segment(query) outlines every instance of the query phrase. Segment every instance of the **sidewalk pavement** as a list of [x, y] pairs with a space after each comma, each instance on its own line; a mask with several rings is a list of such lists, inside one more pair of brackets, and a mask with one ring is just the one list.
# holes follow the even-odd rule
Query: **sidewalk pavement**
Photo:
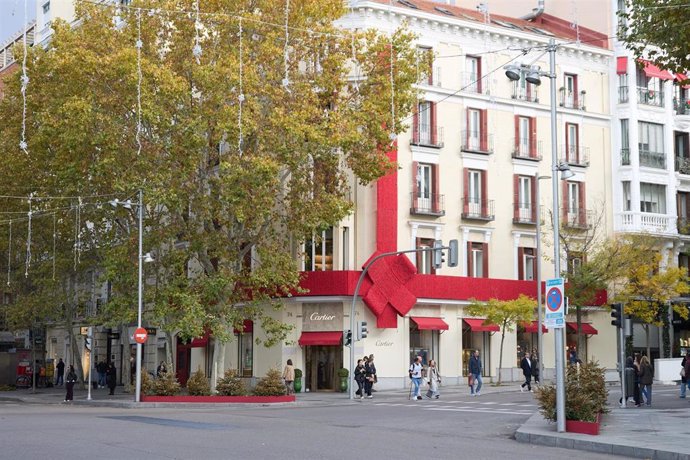
[[[555, 423], [546, 421], [540, 413], [535, 413], [515, 433], [516, 440], [520, 442], [625, 456], [629, 458], [670, 459], [675, 460], [690, 459], [690, 444], [688, 440], [690, 429], [686, 427], [686, 422], [690, 417], [690, 404], [685, 400], [678, 400], [675, 388], [660, 386], [654, 406], [650, 407], [621, 409], [616, 403], [615, 387], [610, 388], [610, 413], [603, 416], [599, 435], [595, 436], [572, 433], [557, 433]], [[180, 408], [180, 404], [187, 408], [221, 408], [246, 409], [252, 407], [266, 407], [266, 404], [135, 403], [133, 393], [123, 393], [123, 387], [117, 387], [115, 395], [110, 396], [107, 389], [91, 390], [91, 400], [87, 400], [87, 390], [75, 387], [73, 405], [82, 407], [143, 408]], [[31, 389], [6, 392], [0, 392], [0, 402], [16, 402], [28, 404], [64, 404], [65, 389], [61, 387], [54, 388], [38, 388], [33, 394]], [[298, 393], [296, 403], [279, 403], [283, 406], [296, 407], [348, 406], [367, 402], [358, 399], [350, 401], [347, 393], [325, 392]], [[409, 391], [405, 389], [393, 390], [382, 390], [375, 392], [373, 401], [398, 401], [408, 399]], [[442, 399], [469, 398], [467, 386], [442, 386]], [[493, 394], [517, 392], [516, 385], [511, 383], [498, 387], [486, 383], [482, 389], [482, 396], [489, 396]], [[660, 396], [665, 392], [669, 394], [664, 402]]]

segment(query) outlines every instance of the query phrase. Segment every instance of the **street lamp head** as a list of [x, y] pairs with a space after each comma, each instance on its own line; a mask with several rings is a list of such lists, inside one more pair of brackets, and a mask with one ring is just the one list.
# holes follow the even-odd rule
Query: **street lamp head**
[[541, 74], [540, 67], [535, 65], [532, 65], [527, 73], [525, 79], [527, 82], [538, 86], [541, 85]]
[[143, 261], [146, 263], [150, 263], [155, 261], [155, 259], [151, 253], [149, 252], [142, 256]]
[[505, 76], [512, 81], [516, 81], [520, 80], [521, 74], [521, 69], [519, 65], [513, 64], [509, 64], [504, 67], [505, 71]]
[[564, 163], [560, 163], [557, 168], [557, 170], [561, 172], [561, 180], [566, 180], [571, 178], [576, 175], [575, 174], [570, 168], [568, 164]]
[[129, 199], [123, 203], [122, 204], [123, 207], [127, 209], [132, 209], [132, 201]]
[[121, 201], [117, 198], [114, 199], [110, 201], [109, 202], [110, 205], [115, 208], [119, 206], [120, 202]]

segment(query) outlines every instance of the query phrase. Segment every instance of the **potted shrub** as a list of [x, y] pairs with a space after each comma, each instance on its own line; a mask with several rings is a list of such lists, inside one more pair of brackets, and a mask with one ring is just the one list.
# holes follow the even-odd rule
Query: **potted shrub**
[[243, 380], [239, 377], [236, 369], [227, 369], [225, 372], [223, 377], [218, 380], [216, 387], [217, 395], [226, 396], [245, 396], [247, 393]]
[[[605, 384], [604, 371], [595, 361], [578, 365], [571, 365], [567, 367], [565, 378], [565, 403], [566, 431], [595, 435], [599, 434], [600, 416], [608, 411], [606, 405], [608, 394]], [[547, 420], [556, 421], [556, 389], [553, 383], [541, 387], [535, 393], [542, 414]]]
[[340, 391], [342, 392], [346, 392], [348, 388], [348, 379], [349, 373], [348, 369], [344, 368], [340, 368], [337, 373], [340, 378]]
[[294, 375], [295, 379], [293, 383], [293, 385], [295, 393], [297, 393], [301, 392], [302, 387], [302, 383], [301, 379], [303, 374], [301, 370], [296, 368], [295, 370], [294, 368]]
[[210, 385], [208, 380], [203, 372], [200, 367], [192, 375], [187, 382], [187, 390], [189, 395], [194, 396], [209, 396], [211, 393]]
[[285, 395], [286, 390], [281, 373], [278, 369], [273, 368], [268, 371], [265, 377], [259, 380], [253, 392], [257, 396], [281, 396]]

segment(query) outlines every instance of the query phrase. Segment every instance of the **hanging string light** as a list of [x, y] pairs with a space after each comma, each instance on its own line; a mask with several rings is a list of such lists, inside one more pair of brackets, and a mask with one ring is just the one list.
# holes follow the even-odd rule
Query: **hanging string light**
[[28, 144], [26, 140], [26, 115], [27, 111], [26, 94], [29, 81], [26, 64], [27, 58], [27, 43], [28, 19], [27, 0], [24, 0], [24, 23], [23, 46], [23, 54], [21, 84], [21, 89], [23, 109], [22, 114], [22, 124], [21, 139], [19, 143], [20, 149], [24, 151], [25, 154], [28, 154]]
[[282, 81], [282, 86], [290, 93], [289, 87], [290, 83], [289, 78], [289, 16], [290, 0], [286, 0], [285, 9], [285, 18], [284, 29], [285, 33], [284, 46], [284, 77]]
[[76, 271], [77, 267], [80, 263], [81, 242], [80, 237], [80, 226], [82, 199], [81, 197], [78, 197], [78, 204], [76, 208], [75, 215], [75, 234], [74, 257], [74, 271]]
[[238, 150], [240, 157], [242, 154], [243, 133], [242, 128], [242, 114], [243, 104], [245, 97], [243, 90], [243, 26], [242, 17], [239, 20], [239, 74], [238, 117]]
[[9, 223], [9, 231], [8, 252], [7, 277], [7, 286], [10, 286], [11, 282], [11, 260], [12, 238], [12, 220], [10, 220]]
[[195, 40], [193, 50], [193, 54], [196, 60], [197, 64], [200, 64], [200, 58], [202, 54], [202, 48], [200, 42], [200, 38], [199, 34], [203, 26], [200, 20], [199, 0], [195, 0], [195, 9], [196, 17], [194, 26], [195, 30]]
[[53, 213], [53, 250], [52, 271], [52, 280], [55, 280], [56, 266], [56, 235], [57, 237], [56, 230], [56, 215], [57, 214]]
[[25, 274], [25, 278], [28, 278], [28, 274], [31, 262], [31, 248], [32, 226], [32, 203], [33, 193], [30, 193], [28, 200], [29, 207], [28, 214], [27, 239], [26, 246], [26, 251]]
[[136, 131], [137, 153], [138, 157], [140, 155], [142, 150], [141, 133], [142, 129], [141, 116], [141, 99], [142, 79], [141, 56], [141, 52], [143, 45], [141, 38], [141, 10], [137, 10], [137, 39], [136, 43], [137, 55], [137, 74], [138, 78], [137, 85], [137, 127]]

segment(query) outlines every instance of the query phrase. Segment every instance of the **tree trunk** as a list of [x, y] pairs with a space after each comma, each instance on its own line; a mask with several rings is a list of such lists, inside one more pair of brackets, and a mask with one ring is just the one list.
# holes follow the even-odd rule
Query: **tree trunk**
[[502, 361], [503, 349], [505, 334], [506, 324], [504, 323], [503, 325], [501, 337], [501, 342], [499, 352], [499, 361], [498, 374], [498, 378], [497, 385], [501, 386], [501, 375]]
[[173, 335], [167, 332], [165, 333], [166, 345], [166, 363], [170, 364], [171, 372], [176, 373], [176, 363], [174, 359], [173, 339]]
[[131, 379], [132, 375], [131, 370], [132, 363], [131, 358], [131, 345], [129, 331], [129, 326], [122, 324], [124, 325], [120, 325], [120, 335], [123, 346], [121, 360], [122, 364], [122, 368], [120, 371], [120, 379], [124, 386], [124, 393], [131, 393], [132, 391]]
[[225, 369], [225, 355], [224, 351], [225, 343], [217, 339], [213, 339], [212, 373], [210, 383], [211, 388], [213, 394], [217, 393], [215, 389], [217, 384], [218, 379], [224, 375]]
[[576, 310], [577, 332], [577, 349], [578, 357], [584, 361], [582, 362], [587, 362], [586, 356], [581, 355], [583, 348], [584, 350], [582, 341], [583, 339], [581, 330], [582, 320], [582, 312], [580, 306], [576, 306]]
[[644, 326], [646, 339], [646, 351], [648, 359], [651, 359], [651, 350], [649, 338], [649, 324], [645, 324]]
[[665, 358], [671, 358], [672, 354], [671, 346], [670, 333], [670, 318], [672, 314], [672, 309], [670, 305], [667, 306], [665, 313], [663, 316], [662, 335], [663, 354], [661, 355]]

